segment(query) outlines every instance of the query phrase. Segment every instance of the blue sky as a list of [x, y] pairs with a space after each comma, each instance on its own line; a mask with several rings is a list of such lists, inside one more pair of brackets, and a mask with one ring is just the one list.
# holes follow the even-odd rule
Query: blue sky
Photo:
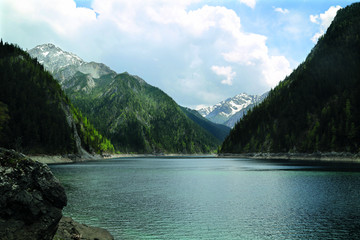
[[261, 94], [271, 89], [303, 61], [316, 43], [317, 38], [324, 33], [335, 15], [337, 10], [350, 4], [355, 1], [315, 0], [188, 0], [177, 1], [170, 0], [46, 0], [0, 0], [0, 35], [3, 40], [17, 44], [27, 50], [44, 43], [52, 43], [67, 51], [73, 52], [86, 61], [92, 61], [104, 63], [119, 73], [126, 71], [139, 76], [150, 84], [160, 88], [181, 105], [194, 108], [212, 105], [243, 92], [250, 94]]

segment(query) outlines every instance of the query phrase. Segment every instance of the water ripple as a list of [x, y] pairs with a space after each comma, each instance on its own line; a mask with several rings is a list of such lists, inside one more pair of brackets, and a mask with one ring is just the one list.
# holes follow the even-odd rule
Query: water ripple
[[312, 167], [278, 162], [273, 164], [264, 161], [220, 159], [152, 159], [114, 160], [105, 162], [52, 166], [52, 170], [65, 186], [68, 196], [68, 206], [64, 209], [64, 213], [83, 223], [106, 228], [118, 239], [360, 239], [360, 172], [348, 172], [326, 171], [320, 166]]

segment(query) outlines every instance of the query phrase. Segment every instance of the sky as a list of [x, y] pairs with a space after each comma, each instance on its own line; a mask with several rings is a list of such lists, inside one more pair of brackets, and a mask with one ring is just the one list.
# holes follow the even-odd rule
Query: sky
[[146, 82], [163, 90], [180, 105], [195, 108], [213, 105], [228, 98], [244, 92], [248, 94], [262, 94], [274, 87], [287, 76], [300, 64], [315, 45], [319, 37], [324, 34], [339, 9], [356, 1], [338, 0], [180, 0], [18, 0], [0, 0], [0, 36], [5, 42], [14, 43], [26, 50], [45, 43], [52, 43], [66, 51], [74, 53], [84, 60], [104, 63], [118, 73], [126, 72], [143, 78]]

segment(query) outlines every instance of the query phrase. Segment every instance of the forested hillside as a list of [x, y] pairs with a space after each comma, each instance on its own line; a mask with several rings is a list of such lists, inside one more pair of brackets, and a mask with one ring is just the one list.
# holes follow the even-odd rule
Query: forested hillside
[[141, 78], [126, 73], [118, 74], [102, 63], [86, 62], [74, 54], [63, 50], [52, 44], [42, 44], [28, 51], [31, 56], [36, 57], [41, 64], [58, 80], [67, 95], [75, 105], [83, 112], [102, 134], [108, 137], [118, 151], [125, 153], [200, 153], [215, 151], [224, 139], [219, 140], [216, 135], [222, 129], [210, 129], [212, 125], [205, 128], [191, 119], [183, 112], [178, 104], [165, 93], [159, 89], [148, 84]]
[[80, 150], [84, 149], [90, 152], [100, 153], [104, 151], [113, 151], [114, 149], [110, 141], [100, 135], [97, 131], [78, 110], [74, 108], [56, 80], [34, 59], [18, 47], [11, 44], [4, 43], [1, 39], [0, 48], [0, 146], [15, 149], [21, 152], [30, 154], [39, 153], [55, 154], [60, 153], [79, 153]]
[[318, 151], [327, 152], [335, 151], [359, 153], [360, 141], [360, 4], [356, 3], [338, 11], [337, 15], [325, 35], [321, 38], [303, 63], [289, 76], [270, 92], [264, 102], [256, 107], [243, 118], [235, 127], [223, 143], [220, 152], [225, 153], [266, 152], [314, 152]]
[[230, 127], [221, 124], [217, 124], [206, 119], [207, 118], [202, 117], [198, 111], [190, 109], [185, 107], [181, 107], [181, 109], [189, 118], [200, 126], [204, 129], [209, 132], [214, 136], [220, 141], [223, 141], [229, 133], [230, 131]]
[[96, 86], [88, 88], [89, 75], [78, 72], [69, 82], [71, 82], [65, 90], [76, 106], [80, 108], [99, 129], [103, 133], [109, 137], [118, 150], [122, 152], [151, 153], [192, 153], [209, 152], [215, 150], [221, 141], [217, 139], [192, 121], [183, 113], [178, 105], [167, 95], [159, 89], [148, 84], [140, 78], [126, 73], [119, 74], [114, 77], [112, 74], [104, 75], [99, 78], [94, 80]]

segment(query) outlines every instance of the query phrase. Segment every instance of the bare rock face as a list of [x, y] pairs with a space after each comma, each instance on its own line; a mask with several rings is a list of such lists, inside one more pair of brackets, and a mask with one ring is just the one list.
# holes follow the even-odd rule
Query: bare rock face
[[0, 148], [0, 233], [1, 239], [16, 240], [28, 239], [41, 240], [53, 239], [58, 227], [59, 222], [62, 217], [62, 209], [67, 203], [67, 198], [64, 189], [51, 172], [47, 165], [32, 160], [14, 151]]
[[93, 227], [84, 224], [80, 224], [76, 222], [71, 218], [67, 217], [63, 217], [60, 222], [58, 230], [54, 238], [54, 240], [112, 240], [114, 239], [110, 233], [106, 230], [101, 228]]
[[47, 71], [48, 71], [57, 79], [64, 89], [68, 88], [72, 81], [69, 82], [68, 80], [75, 76], [77, 72], [81, 72], [89, 77], [90, 83], [88, 83], [88, 86], [91, 90], [95, 83], [93, 79], [97, 79], [104, 75], [111, 74], [115, 76], [116, 72], [112, 71], [109, 67], [101, 63], [90, 62], [86, 62], [76, 55], [72, 53], [63, 50], [56, 46], [52, 44], [44, 44], [35, 47], [27, 52], [34, 58], [37, 58], [38, 62], [44, 66]]

